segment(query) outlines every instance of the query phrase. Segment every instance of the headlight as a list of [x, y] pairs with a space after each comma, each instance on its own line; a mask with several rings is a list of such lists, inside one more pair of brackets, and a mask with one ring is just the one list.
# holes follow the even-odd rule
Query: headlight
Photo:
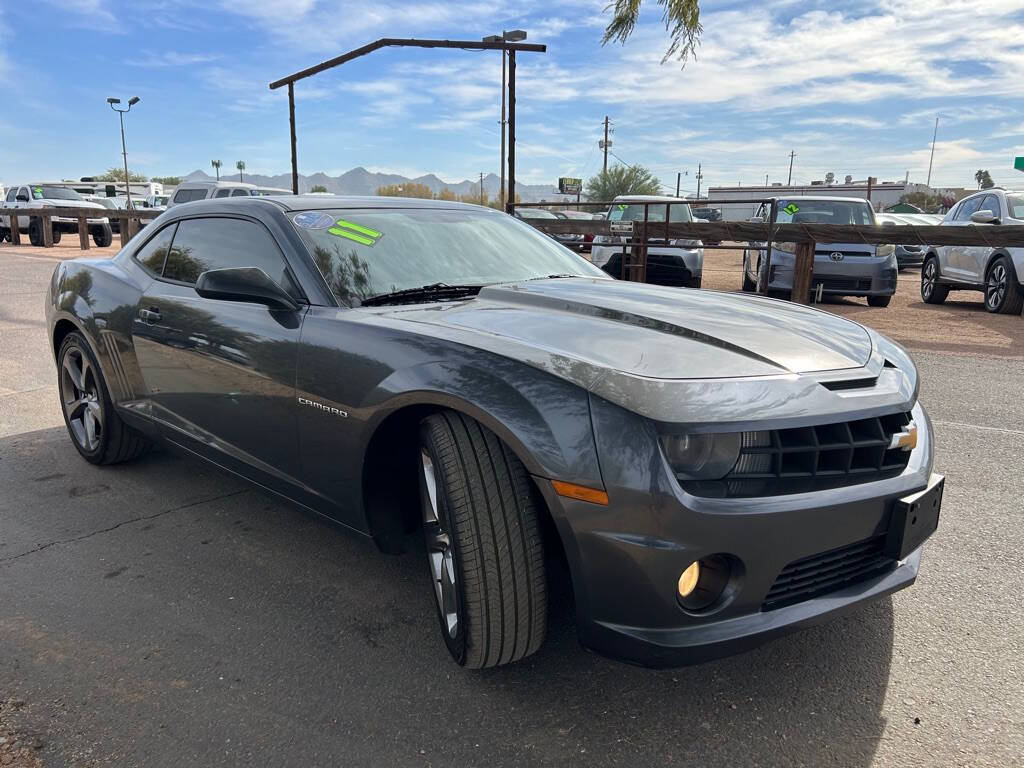
[[880, 245], [876, 246], [876, 256], [881, 258], [888, 257], [892, 256], [895, 251], [895, 246], [890, 244], [891, 245]]
[[701, 247], [703, 243], [699, 240], [693, 239], [676, 239], [670, 241], [672, 245], [679, 246], [689, 247], [694, 248]]
[[669, 463], [679, 478], [687, 480], [719, 479], [725, 476], [735, 465], [739, 456], [741, 441], [741, 433], [710, 433], [708, 434], [674, 434], [661, 436], [662, 446]]

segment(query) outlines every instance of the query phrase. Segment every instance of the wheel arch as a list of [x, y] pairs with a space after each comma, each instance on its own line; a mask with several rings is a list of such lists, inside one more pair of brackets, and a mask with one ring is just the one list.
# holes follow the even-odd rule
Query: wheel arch
[[524, 465], [533, 480], [531, 488], [540, 517], [539, 523], [546, 551], [565, 561], [565, 545], [544, 494], [538, 486], [537, 461], [519, 438], [492, 414], [469, 402], [430, 393], [420, 393], [407, 399], [382, 418], [375, 426], [364, 451], [361, 475], [362, 500], [369, 533], [378, 547], [384, 552], [397, 553], [404, 551], [408, 537], [420, 527], [419, 488], [416, 479], [420, 424], [427, 416], [446, 410], [452, 410], [473, 418], [492, 431]]
[[994, 261], [1001, 256], [1006, 257], [1015, 280], [1019, 284], [1021, 284], [1021, 276], [1018, 272], [1012, 256], [1007, 250], [998, 247], [991, 252], [986, 262], [983, 276], [983, 280], [987, 281], [989, 272]]

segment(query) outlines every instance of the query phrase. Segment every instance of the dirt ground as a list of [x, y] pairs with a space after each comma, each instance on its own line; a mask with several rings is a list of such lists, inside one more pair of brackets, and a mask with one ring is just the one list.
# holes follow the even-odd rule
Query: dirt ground
[[[912, 349], [969, 353], [1024, 358], [1024, 317], [993, 315], [985, 312], [981, 292], [953, 292], [944, 305], [926, 305], [921, 301], [919, 291], [919, 269], [908, 269], [900, 273], [897, 294], [888, 308], [870, 308], [864, 299], [829, 300], [820, 307], [872, 327]], [[739, 290], [742, 250], [706, 250], [703, 283], [704, 288], [729, 291]], [[68, 237], [51, 249], [28, 246], [14, 247], [6, 243], [0, 245], [0, 255], [10, 253], [55, 262], [84, 255], [96, 258], [113, 256], [119, 249], [117, 236], [113, 246], [104, 249], [92, 248], [87, 252], [80, 251], [76, 238]]]

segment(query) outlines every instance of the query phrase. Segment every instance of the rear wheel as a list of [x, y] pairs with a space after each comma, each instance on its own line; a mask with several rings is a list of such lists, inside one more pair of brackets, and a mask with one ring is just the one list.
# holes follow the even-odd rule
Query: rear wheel
[[495, 435], [473, 419], [451, 410], [429, 416], [420, 425], [420, 484], [422, 517], [429, 568], [443, 637], [450, 653], [460, 665], [475, 668], [491, 667], [516, 661], [538, 650], [546, 632], [546, 582], [538, 512], [525, 467]]
[[889, 306], [892, 296], [869, 296], [867, 299], [869, 306], [883, 308]]
[[939, 282], [940, 275], [937, 258], [931, 255], [925, 262], [922, 268], [921, 289], [921, 295], [923, 302], [931, 304], [942, 304], [947, 298], [949, 291], [949, 287]]
[[32, 217], [29, 224], [29, 240], [31, 245], [38, 247], [43, 245], [43, 233], [38, 219]]
[[111, 245], [113, 241], [113, 237], [111, 225], [109, 223], [98, 226], [93, 229], [93, 236], [94, 242], [97, 247], [107, 247]]
[[58, 384], [66, 425], [73, 443], [83, 458], [94, 464], [113, 464], [133, 459], [147, 452], [152, 445], [149, 441], [125, 425], [114, 410], [104, 379], [95, 357], [84, 338], [76, 331], [65, 336], [58, 355]]
[[52, 233], [52, 243], [56, 245], [60, 242], [62, 234], [60, 230], [53, 226]]
[[745, 257], [743, 264], [742, 284], [741, 289], [745, 292], [756, 292], [756, 282], [750, 279], [747, 268], [747, 261]]
[[985, 294], [986, 309], [991, 313], [1004, 314], [1020, 314], [1024, 303], [1024, 296], [1021, 292], [1010, 260], [1005, 256], [1001, 255], [994, 260], [990, 266], [986, 277]]

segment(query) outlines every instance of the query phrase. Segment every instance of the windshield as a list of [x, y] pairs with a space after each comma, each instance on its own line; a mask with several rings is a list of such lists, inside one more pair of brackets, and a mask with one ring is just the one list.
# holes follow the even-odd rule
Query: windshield
[[1006, 194], [1007, 210], [1011, 218], [1024, 220], [1024, 194]]
[[163, 206], [167, 205], [168, 200], [168, 196], [155, 196], [153, 199], [153, 205], [158, 206]]
[[777, 204], [777, 212], [776, 223], [819, 223], [843, 225], [856, 225], [871, 226], [875, 224], [872, 210], [866, 201], [862, 202], [821, 200], [803, 200], [799, 199], [785, 200], [780, 199]]
[[[644, 221], [644, 203], [618, 203], [612, 206], [609, 215], [609, 221]], [[690, 206], [686, 204], [681, 203], [670, 206], [670, 222], [676, 223], [692, 221]], [[648, 204], [648, 222], [665, 222], [666, 204], [653, 201]]]
[[31, 188], [33, 199], [50, 199], [81, 200], [85, 199], [79, 193], [73, 190], [61, 187], [47, 186], [33, 186]]
[[317, 265], [338, 301], [344, 306], [353, 307], [374, 296], [439, 283], [450, 285], [485, 285], [558, 275], [607, 278], [604, 272], [530, 226], [498, 212], [442, 209], [336, 209], [298, 212], [289, 217], [306, 243]]
[[517, 212], [521, 218], [548, 219], [554, 219], [559, 218], [556, 214], [550, 211], [543, 209], [519, 208]]

